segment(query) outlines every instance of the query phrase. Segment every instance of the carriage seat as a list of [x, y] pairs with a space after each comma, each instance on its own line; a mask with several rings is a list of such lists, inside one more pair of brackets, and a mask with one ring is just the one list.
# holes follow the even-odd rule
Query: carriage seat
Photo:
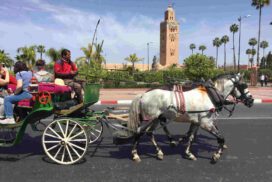
[[72, 91], [71, 87], [70, 87], [66, 85], [58, 85], [54, 83], [53, 83], [42, 82], [38, 84], [38, 91], [40, 92], [42, 91], [46, 91], [50, 93], [57, 94], [61, 94], [65, 93], [70, 92]]
[[[30, 108], [34, 106], [35, 102], [35, 94], [37, 94], [38, 93], [34, 91], [37, 90], [39, 92], [45, 91], [50, 93], [51, 94], [58, 94], [71, 93], [71, 89], [70, 87], [65, 85], [66, 86], [55, 85], [57, 84], [51, 83], [42, 82], [36, 85], [39, 87], [36, 89], [30, 88], [31, 92], [33, 96], [33, 98], [29, 99], [25, 99], [18, 102], [18, 106], [21, 107], [30, 107]], [[36, 86], [31, 86], [34, 87]]]

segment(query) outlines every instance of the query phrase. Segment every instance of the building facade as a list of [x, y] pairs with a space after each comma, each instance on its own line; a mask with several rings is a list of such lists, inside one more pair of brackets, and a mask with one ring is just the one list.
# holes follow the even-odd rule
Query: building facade
[[170, 4], [165, 12], [165, 14], [164, 21], [160, 23], [160, 64], [165, 67], [167, 67], [173, 65], [173, 64], [178, 65], [179, 57], [179, 24], [176, 20], [175, 13], [171, 5], [170, 7]]

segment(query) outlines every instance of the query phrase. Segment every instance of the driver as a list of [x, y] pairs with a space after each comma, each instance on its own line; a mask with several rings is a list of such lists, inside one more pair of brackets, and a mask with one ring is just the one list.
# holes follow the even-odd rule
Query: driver
[[14, 93], [14, 95], [6, 96], [4, 99], [4, 110], [6, 118], [7, 119], [1, 120], [0, 119], [0, 124], [14, 124], [16, 123], [13, 115], [13, 109], [12, 104], [14, 104], [24, 99], [28, 99], [32, 98], [32, 96], [29, 91], [28, 89], [32, 76], [32, 72], [28, 70], [26, 64], [21, 61], [19, 61], [15, 63], [14, 68], [14, 73], [16, 74], [16, 78], [17, 82], [16, 89]]
[[55, 78], [58, 78], [63, 79], [65, 84], [69, 86], [74, 90], [76, 95], [76, 99], [78, 103], [79, 104], [83, 102], [82, 89], [81, 85], [78, 83], [74, 81], [74, 77], [77, 75], [78, 71], [78, 70], [75, 64], [71, 60], [71, 54], [70, 50], [64, 49], [63, 49], [61, 53], [61, 59], [57, 61], [56, 62], [54, 66]]

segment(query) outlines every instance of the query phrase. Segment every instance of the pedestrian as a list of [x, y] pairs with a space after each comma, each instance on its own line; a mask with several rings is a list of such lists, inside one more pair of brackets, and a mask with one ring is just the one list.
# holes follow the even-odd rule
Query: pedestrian
[[268, 75], [265, 75], [264, 81], [265, 85], [266, 86], [267, 86], [268, 80]]
[[260, 79], [261, 87], [263, 87], [264, 82], [265, 78], [264, 74], [261, 74]]

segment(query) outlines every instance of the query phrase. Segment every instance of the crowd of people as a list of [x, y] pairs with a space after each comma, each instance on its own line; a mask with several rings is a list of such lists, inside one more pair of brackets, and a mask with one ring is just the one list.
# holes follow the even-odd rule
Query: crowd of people
[[46, 70], [46, 65], [44, 60], [38, 60], [36, 63], [36, 67], [37, 71], [29, 70], [25, 63], [21, 61], [17, 61], [14, 66], [14, 72], [15, 76], [9, 73], [8, 69], [4, 65], [0, 63], [0, 124], [16, 124], [13, 114], [14, 103], [15, 104], [22, 100], [32, 98], [32, 95], [30, 91], [29, 87], [33, 78], [39, 83], [42, 82], [54, 82], [55, 79], [62, 79], [66, 85], [70, 86], [75, 92], [75, 98], [79, 104], [83, 102], [82, 89], [81, 85], [74, 81], [74, 77], [78, 74], [78, 70], [76, 64], [71, 61], [71, 52], [65, 48], [61, 53], [61, 59], [56, 61], [54, 65], [54, 74], [52, 74]]

